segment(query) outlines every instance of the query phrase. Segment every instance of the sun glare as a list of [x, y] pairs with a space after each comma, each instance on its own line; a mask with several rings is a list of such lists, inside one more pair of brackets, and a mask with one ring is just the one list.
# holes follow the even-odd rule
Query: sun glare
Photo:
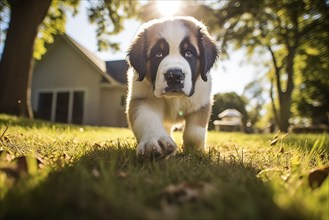
[[157, 7], [160, 13], [164, 16], [172, 16], [180, 10], [181, 2], [182, 1], [174, 0], [158, 0], [157, 3]]

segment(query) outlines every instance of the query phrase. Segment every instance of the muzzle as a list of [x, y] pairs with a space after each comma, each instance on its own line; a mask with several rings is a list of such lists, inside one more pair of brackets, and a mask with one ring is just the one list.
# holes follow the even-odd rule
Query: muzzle
[[169, 69], [164, 75], [168, 85], [165, 89], [165, 92], [181, 92], [184, 87], [184, 83], [185, 75], [182, 71], [181, 69]]

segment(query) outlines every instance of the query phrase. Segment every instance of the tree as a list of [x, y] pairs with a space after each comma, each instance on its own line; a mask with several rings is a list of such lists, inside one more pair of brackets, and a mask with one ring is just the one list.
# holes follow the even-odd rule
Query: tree
[[46, 15], [51, 3], [51, 0], [38, 1], [28, 0], [24, 1], [14, 0], [8, 0], [11, 12], [11, 17], [7, 34], [4, 48], [0, 65], [0, 112], [28, 116], [32, 117], [33, 113], [30, 107], [30, 94], [29, 85], [31, 82], [31, 70], [33, 49], [35, 38], [38, 32], [38, 28]]
[[248, 102], [246, 108], [248, 112], [249, 119], [252, 125], [254, 125], [259, 121], [261, 117], [260, 113], [266, 101], [265, 102], [264, 91], [264, 87], [262, 82], [260, 81], [264, 81], [262, 77], [261, 79], [252, 81], [245, 86], [243, 93], [243, 97], [248, 100]]
[[229, 92], [231, 93], [216, 94], [214, 97], [214, 102], [212, 108], [212, 114], [210, 118], [209, 125], [209, 130], [214, 129], [214, 125], [213, 122], [218, 119], [218, 114], [227, 109], [235, 109], [242, 113], [243, 117], [243, 122], [245, 123], [246, 122], [248, 118], [248, 114], [245, 107], [246, 107], [246, 103], [245, 99], [234, 92]]
[[300, 66], [302, 67], [302, 71], [299, 71], [298, 80], [300, 81], [297, 89], [294, 95], [294, 107], [297, 112], [294, 113], [298, 115], [311, 118], [313, 124], [328, 124], [329, 110], [329, 76], [328, 72], [329, 58], [329, 39], [328, 37], [324, 39], [311, 39], [311, 47], [306, 47], [302, 54], [297, 58]]
[[[291, 112], [292, 95], [295, 85], [295, 81], [296, 56], [301, 53], [301, 49], [310, 43], [309, 38], [313, 36], [323, 37], [328, 36], [329, 24], [329, 10], [328, 5], [325, 0], [318, 0], [314, 1], [306, 0], [284, 0], [280, 1], [262, 0], [247, 1], [241, 0], [230, 0], [226, 1], [219, 1], [217, 8], [213, 10], [217, 17], [216, 25], [221, 27], [221, 34], [219, 35], [222, 42], [222, 51], [225, 52], [230, 41], [237, 48], [245, 47], [250, 55], [254, 53], [268, 53], [271, 57], [271, 70], [269, 78], [273, 80], [272, 101], [273, 111], [278, 124], [281, 131], [287, 131], [288, 129]], [[276, 93], [274, 95], [274, 88]]]
[[[1, 2], [0, 9], [2, 12], [8, 6], [10, 10], [11, 14], [4, 48], [0, 64], [0, 112], [10, 114], [24, 116], [33, 117], [30, 99], [30, 86], [32, 77], [34, 60], [32, 57], [34, 48], [36, 48], [34, 56], [39, 59], [45, 51], [44, 43], [51, 43], [53, 40], [53, 35], [64, 31], [66, 6], [73, 6], [76, 10], [79, 0], [59, 1], [61, 0], [44, 0], [40, 1], [32, 0], [6, 0], [5, 3]], [[95, 1], [89, 0], [89, 20], [93, 23], [97, 23], [97, 33], [99, 49], [106, 49], [110, 47], [118, 50], [118, 45], [106, 40], [104, 36], [117, 33], [123, 29], [123, 20], [133, 14], [135, 8], [136, 2], [132, 0], [125, 1], [115, 0], [111, 0]], [[40, 36], [36, 39], [37, 34]]]

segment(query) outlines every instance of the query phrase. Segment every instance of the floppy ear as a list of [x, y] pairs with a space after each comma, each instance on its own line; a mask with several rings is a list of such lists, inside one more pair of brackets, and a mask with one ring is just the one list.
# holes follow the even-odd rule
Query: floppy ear
[[144, 79], [146, 72], [147, 49], [146, 48], [146, 30], [145, 30], [138, 34], [138, 35], [134, 40], [131, 45], [128, 51], [128, 56], [129, 64], [137, 71], [138, 75], [138, 81], [142, 81]]
[[210, 37], [208, 31], [203, 28], [201, 29], [200, 30], [199, 40], [200, 54], [200, 66], [201, 78], [205, 81], [207, 81], [207, 74], [215, 62], [218, 56], [218, 50], [215, 43]]

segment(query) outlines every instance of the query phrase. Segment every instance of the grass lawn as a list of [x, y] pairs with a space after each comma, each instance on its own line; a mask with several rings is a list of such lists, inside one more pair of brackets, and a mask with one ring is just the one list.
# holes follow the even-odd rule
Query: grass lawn
[[[209, 132], [208, 137], [209, 150], [203, 155], [184, 154], [180, 148], [177, 155], [167, 160], [153, 161], [139, 161], [135, 155], [136, 142], [129, 129], [72, 126], [27, 120], [0, 114], [0, 219], [155, 219], [324, 219], [329, 219], [329, 138], [328, 134], [297, 134], [280, 135], [275, 144], [270, 144], [275, 135], [265, 135]], [[181, 146], [181, 133], [177, 132], [173, 134], [177, 143]]]

